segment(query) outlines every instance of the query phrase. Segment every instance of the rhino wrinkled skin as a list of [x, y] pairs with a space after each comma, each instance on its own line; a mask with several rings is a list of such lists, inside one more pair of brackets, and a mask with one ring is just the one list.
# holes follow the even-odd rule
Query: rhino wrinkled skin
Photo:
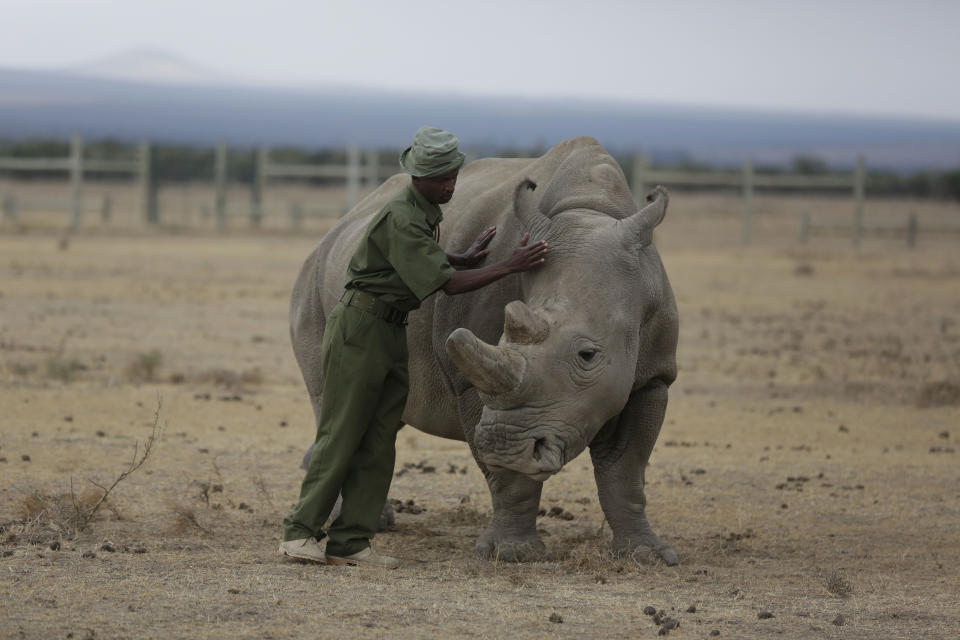
[[[435, 293], [408, 319], [410, 394], [403, 421], [429, 434], [466, 441], [486, 478], [492, 495], [493, 519], [476, 543], [478, 555], [511, 561], [538, 559], [546, 549], [535, 531], [542, 483], [589, 446], [601, 505], [612, 532], [615, 552], [655, 551], [667, 564], [677, 564], [677, 554], [652, 531], [645, 514], [644, 472], [664, 419], [668, 386], [675, 380], [678, 319], [674, 296], [652, 238], [654, 228], [663, 219], [668, 201], [667, 191], [660, 186], [647, 197], [646, 207], [638, 211], [620, 167], [593, 138], [577, 138], [563, 141], [538, 159], [482, 159], [462, 169], [453, 200], [444, 207], [441, 244], [448, 253], [463, 252], [484, 228], [498, 227], [487, 263], [508, 258], [527, 231], [532, 241], [547, 240], [550, 248], [546, 262], [535, 270], [507, 277], [477, 291], [457, 296]], [[326, 318], [342, 292], [346, 267], [371, 217], [408, 182], [409, 176], [394, 176], [349, 212], [323, 239], [305, 262], [294, 288], [290, 314], [292, 343], [317, 413], [322, 390], [320, 347]]]

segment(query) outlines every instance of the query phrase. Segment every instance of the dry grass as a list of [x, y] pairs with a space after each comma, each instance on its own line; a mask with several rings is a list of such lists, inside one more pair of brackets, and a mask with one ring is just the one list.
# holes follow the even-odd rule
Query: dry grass
[[[335, 637], [656, 637], [658, 630], [645, 606], [681, 622], [672, 637], [801, 638], [949, 638], [960, 628], [955, 444], [960, 408], [953, 399], [960, 363], [959, 253], [945, 240], [922, 237], [914, 252], [891, 240], [867, 239], [855, 254], [843, 238], [823, 238], [804, 246], [794, 245], [792, 213], [807, 209], [847, 217], [850, 201], [758, 201], [757, 247], [738, 248], [737, 200], [675, 197], [657, 238], [681, 309], [680, 372], [647, 478], [651, 525], [681, 556], [678, 568], [607, 552], [610, 535], [598, 503], [588, 455], [580, 456], [544, 485], [542, 507], [570, 516], [537, 519], [548, 559], [524, 565], [476, 561], [472, 546], [491, 515], [487, 489], [465, 445], [403, 429], [398, 436], [397, 469], [390, 496], [421, 508], [398, 513], [396, 529], [377, 536], [378, 546], [410, 560], [395, 573], [367, 572], [281, 561], [276, 552], [281, 520], [296, 500], [302, 451], [313, 438], [313, 416], [289, 347], [286, 314], [290, 282], [315, 240], [301, 236], [73, 235], [67, 252], [58, 249], [56, 235], [0, 236], [0, 358], [7, 376], [0, 384], [0, 637], [132, 637], [297, 638], [321, 633]], [[47, 525], [91, 509], [103, 492], [81, 479], [70, 498], [69, 478], [114, 478], [153, 429], [156, 389], [163, 389], [166, 429], [148, 464], [119, 484], [86, 527], [70, 538]], [[163, 353], [150, 382], [128, 376], [131, 354], [149, 353], [145, 344]], [[56, 354], [85, 365], [66, 383], [46, 375], [45, 362]], [[873, 202], [866, 215], [883, 214]]]

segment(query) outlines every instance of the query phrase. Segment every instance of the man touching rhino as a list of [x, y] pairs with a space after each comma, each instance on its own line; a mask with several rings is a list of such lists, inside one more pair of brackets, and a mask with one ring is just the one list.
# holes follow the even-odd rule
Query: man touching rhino
[[[371, 543], [393, 474], [396, 436], [408, 394], [406, 315], [439, 289], [452, 296], [478, 289], [513, 273], [529, 270], [542, 263], [547, 250], [546, 241], [528, 245], [528, 236], [507, 260], [473, 269], [486, 255], [497, 228], [487, 228], [464, 254], [446, 254], [439, 244], [440, 205], [450, 202], [464, 157], [453, 134], [434, 127], [423, 127], [416, 133], [412, 145], [400, 153], [400, 166], [411, 176], [411, 183], [391, 200], [371, 219], [349, 264], [344, 293], [327, 319], [322, 341], [321, 361], [324, 384], [314, 448], [295, 511], [285, 518], [280, 554], [310, 561], [395, 568], [400, 560], [373, 551]], [[341, 493], [342, 510], [325, 535], [322, 528]], [[318, 542], [329, 534], [325, 552]]]

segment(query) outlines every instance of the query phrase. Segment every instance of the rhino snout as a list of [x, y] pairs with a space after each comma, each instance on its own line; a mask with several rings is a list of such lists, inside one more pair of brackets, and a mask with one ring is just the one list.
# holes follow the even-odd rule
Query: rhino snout
[[559, 471], [566, 462], [565, 444], [561, 438], [554, 434], [530, 433], [528, 429], [503, 423], [479, 425], [475, 433], [475, 445], [479, 460], [492, 470], [503, 469], [525, 474], [535, 480], [542, 481]]

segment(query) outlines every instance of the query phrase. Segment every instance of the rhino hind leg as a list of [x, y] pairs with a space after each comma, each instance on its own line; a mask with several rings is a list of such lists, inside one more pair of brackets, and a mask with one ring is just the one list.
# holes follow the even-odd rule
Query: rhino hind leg
[[646, 552], [653, 553], [668, 565], [676, 565], [680, 562], [675, 551], [658, 537], [650, 525], [646, 515], [645, 480], [645, 469], [662, 424], [667, 402], [667, 388], [665, 384], [657, 382], [632, 394], [626, 406], [619, 416], [607, 424], [591, 445], [591, 453], [601, 506], [613, 532], [612, 550], [616, 553], [632, 554]]
[[524, 562], [544, 559], [546, 549], [536, 530], [536, 519], [539, 507], [542, 484], [522, 474], [506, 471], [502, 472], [485, 470], [485, 474], [491, 494], [494, 512], [491, 522], [476, 542], [476, 553], [480, 558], [512, 562]]

